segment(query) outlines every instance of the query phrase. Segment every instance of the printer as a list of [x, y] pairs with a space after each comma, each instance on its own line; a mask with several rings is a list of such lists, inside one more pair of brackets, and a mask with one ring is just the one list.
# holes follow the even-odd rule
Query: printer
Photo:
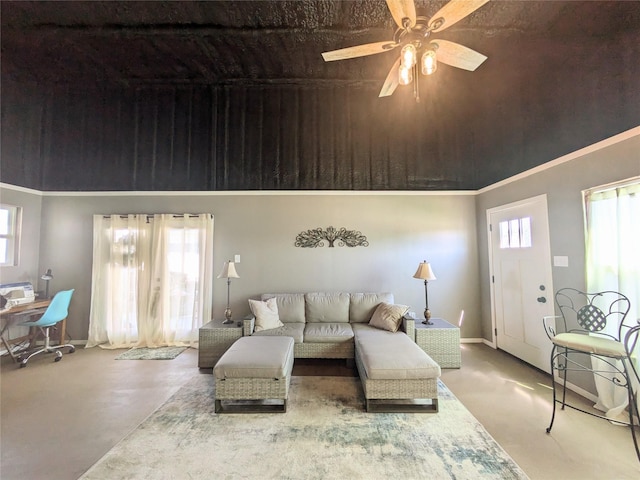
[[0, 293], [2, 305], [1, 306], [2, 309], [9, 309], [19, 305], [27, 304], [35, 301], [35, 295], [32, 283], [30, 282], [18, 282], [16, 283], [0, 284]]

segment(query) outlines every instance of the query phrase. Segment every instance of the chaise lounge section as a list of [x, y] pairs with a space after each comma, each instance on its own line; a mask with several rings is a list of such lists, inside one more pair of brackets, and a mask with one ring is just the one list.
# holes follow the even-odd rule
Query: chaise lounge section
[[378, 411], [393, 412], [417, 412], [436, 413], [438, 409], [437, 381], [441, 374], [440, 366], [406, 335], [394, 333], [366, 325], [358, 325], [354, 327], [355, 337], [355, 359], [365, 396], [365, 405], [368, 412]]

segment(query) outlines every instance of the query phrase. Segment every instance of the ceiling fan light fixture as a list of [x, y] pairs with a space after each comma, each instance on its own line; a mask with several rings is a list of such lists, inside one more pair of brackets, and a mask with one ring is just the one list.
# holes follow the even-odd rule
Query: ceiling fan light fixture
[[462, 45], [442, 39], [433, 41], [429, 40], [432, 34], [441, 32], [462, 20], [491, 0], [449, 0], [431, 18], [416, 15], [415, 0], [386, 0], [387, 6], [397, 27], [391, 41], [364, 44], [321, 53], [325, 61], [341, 60], [386, 52], [392, 49], [400, 48], [401, 52], [389, 70], [378, 97], [387, 97], [393, 94], [398, 85], [407, 85], [413, 83], [415, 99], [419, 102], [419, 75], [430, 75], [436, 72], [438, 62], [451, 66], [473, 72], [488, 58], [482, 54]]
[[416, 46], [411, 43], [408, 43], [402, 48], [401, 53], [401, 66], [407, 69], [409, 69], [414, 66], [417, 62], [417, 51]]
[[413, 67], [407, 68], [401, 64], [398, 69], [398, 83], [401, 85], [409, 85], [413, 80]]
[[421, 73], [424, 75], [430, 75], [434, 73], [437, 69], [437, 63], [436, 52], [430, 49], [425, 52], [422, 56], [421, 61]]

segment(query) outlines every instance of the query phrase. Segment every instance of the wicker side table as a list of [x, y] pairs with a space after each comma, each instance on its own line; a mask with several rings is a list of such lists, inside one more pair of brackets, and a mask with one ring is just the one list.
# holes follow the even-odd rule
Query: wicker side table
[[421, 320], [416, 320], [415, 325], [415, 341], [421, 348], [443, 368], [461, 368], [460, 329], [440, 318], [431, 318], [432, 325], [423, 324]]
[[238, 326], [237, 322], [230, 324], [223, 324], [223, 320], [213, 320], [199, 328], [199, 341], [198, 364], [198, 368], [210, 368], [214, 367], [217, 361], [236, 340], [242, 337], [242, 326]]

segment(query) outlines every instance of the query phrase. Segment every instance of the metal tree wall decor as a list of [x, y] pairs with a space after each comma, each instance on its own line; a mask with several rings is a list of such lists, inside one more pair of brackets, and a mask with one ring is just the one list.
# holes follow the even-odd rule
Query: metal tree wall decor
[[366, 237], [358, 231], [352, 230], [348, 230], [342, 227], [338, 230], [331, 226], [324, 230], [320, 228], [307, 230], [297, 235], [295, 243], [296, 247], [314, 248], [324, 246], [324, 241], [328, 241], [328, 247], [334, 247], [337, 241], [337, 246], [344, 246], [351, 247], [362, 246], [367, 247], [369, 244]]

